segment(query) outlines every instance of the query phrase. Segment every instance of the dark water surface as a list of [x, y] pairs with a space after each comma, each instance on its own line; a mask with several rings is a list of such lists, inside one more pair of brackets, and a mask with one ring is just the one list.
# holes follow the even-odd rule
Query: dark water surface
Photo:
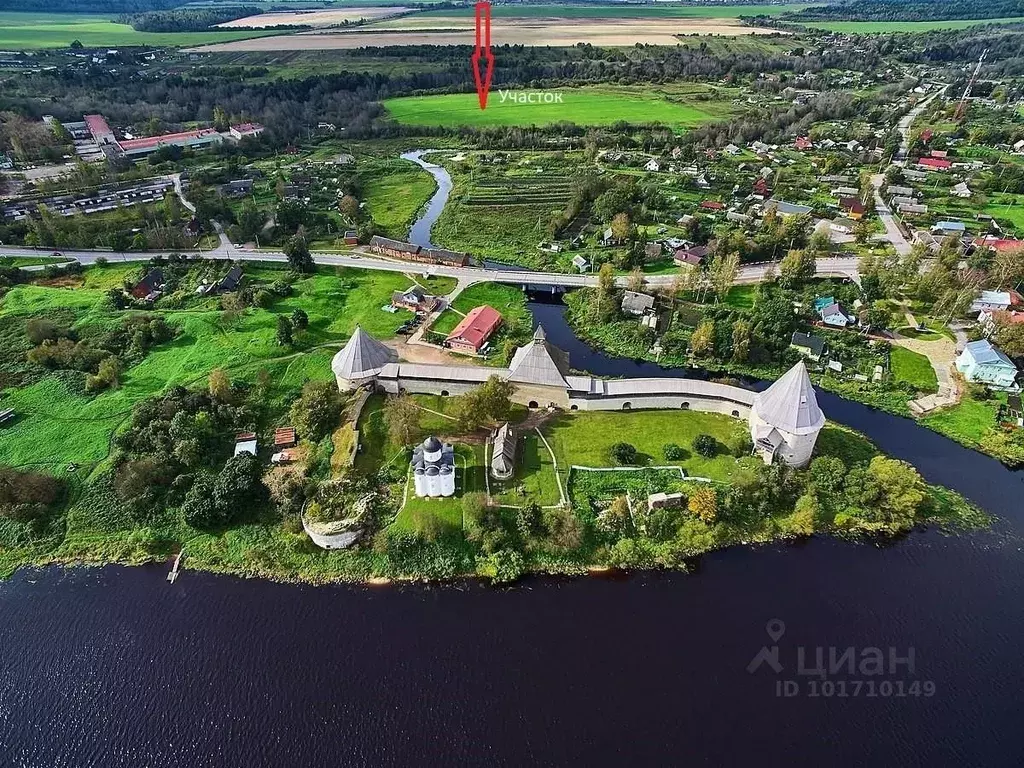
[[[823, 539], [800, 545], [728, 550], [701, 558], [693, 575], [657, 574], [624, 579], [532, 580], [506, 591], [476, 586], [310, 588], [184, 572], [173, 588], [165, 582], [167, 567], [24, 571], [0, 586], [0, 768], [180, 766], [922, 766], [1021, 766], [1024, 762], [1021, 732], [1024, 621], [1023, 476], [914, 424], [822, 392], [821, 405], [829, 418], [864, 431], [886, 451], [914, 463], [928, 479], [957, 489], [1001, 517], [994, 531], [957, 537], [922, 532], [885, 548]], [[813, 667], [814, 649], [897, 649], [901, 657], [913, 649], [915, 670], [830, 675], [828, 683], [846, 683], [846, 697], [801, 673], [797, 653], [802, 646]], [[568, 337], [560, 306], [532, 305], [552, 341], [571, 352], [574, 366], [602, 374], [667, 374], [654, 366], [607, 358]], [[746, 669], [763, 645], [778, 645], [781, 671]], [[781, 680], [800, 687], [792, 698], [776, 695]], [[770, 641], [765, 625], [776, 618], [785, 630]], [[913, 695], [913, 683], [934, 685], [934, 695]]]

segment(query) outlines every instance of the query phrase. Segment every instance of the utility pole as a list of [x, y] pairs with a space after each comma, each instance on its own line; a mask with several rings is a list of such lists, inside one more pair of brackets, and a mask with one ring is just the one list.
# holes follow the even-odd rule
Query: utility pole
[[987, 47], [982, 53], [979, 59], [971, 77], [968, 82], [954, 116], [954, 120], [958, 122], [962, 120], [965, 116], [968, 102], [979, 75], [988, 52]]

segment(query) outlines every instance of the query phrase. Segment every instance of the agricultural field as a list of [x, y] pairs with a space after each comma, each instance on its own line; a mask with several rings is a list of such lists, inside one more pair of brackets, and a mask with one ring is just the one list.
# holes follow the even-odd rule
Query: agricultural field
[[[631, 47], [638, 44], [655, 45], [678, 45], [682, 36], [693, 35], [745, 36], [782, 34], [778, 30], [743, 25], [736, 17], [693, 17], [682, 19], [653, 16], [645, 18], [625, 17], [593, 17], [588, 20], [561, 16], [546, 18], [531, 17], [497, 17], [492, 25], [492, 39], [496, 45], [571, 47], [582, 43], [604, 47]], [[380, 22], [345, 31], [336, 30], [285, 35], [210, 45], [203, 51], [283, 51], [349, 49], [377, 47], [431, 45], [473, 45], [475, 40], [474, 16], [447, 15], [428, 17], [415, 15]]]
[[115, 23], [108, 16], [89, 14], [52, 14], [9, 12], [0, 11], [0, 50], [26, 50], [50, 48], [65, 48], [77, 40], [87, 47], [130, 46], [192, 46], [238, 40], [270, 34], [254, 30], [172, 33], [138, 32], [128, 25]]
[[733, 112], [731, 102], [719, 101], [703, 101], [673, 94], [661, 89], [600, 86], [558, 89], [562, 99], [561, 103], [522, 104], [510, 98], [503, 100], [499, 91], [492, 91], [486, 110], [481, 110], [475, 93], [405, 97], [386, 100], [382, 103], [395, 120], [402, 124], [431, 126], [435, 125], [508, 126], [549, 125], [561, 122], [570, 122], [582, 125], [608, 125], [622, 121], [636, 124], [659, 123], [678, 130], [696, 126], [727, 116]]
[[1024, 23], [1024, 17], [1013, 17], [1009, 18], [961, 20], [933, 21], [856, 21], [818, 22], [806, 22], [804, 26], [845, 34], [863, 34], [922, 33], [940, 30], [958, 30], [985, 24], [1005, 24]]
[[228, 21], [216, 26], [223, 29], [265, 29], [281, 26], [307, 26], [315, 28], [328, 27], [350, 23], [382, 19], [409, 11], [407, 7], [363, 7], [351, 6], [343, 8], [320, 10], [297, 10], [275, 11]]
[[[611, 18], [615, 19], [630, 18], [655, 18], [678, 19], [703, 18], [723, 19], [738, 18], [742, 16], [775, 16], [804, 10], [809, 4], [760, 4], [742, 5], [716, 4], [679, 6], [666, 4], [652, 5], [595, 4], [575, 5], [500, 5], [492, 8], [492, 18]], [[474, 17], [473, 8], [464, 9], [432, 10], [416, 14], [415, 19], [458, 17], [463, 16]]]

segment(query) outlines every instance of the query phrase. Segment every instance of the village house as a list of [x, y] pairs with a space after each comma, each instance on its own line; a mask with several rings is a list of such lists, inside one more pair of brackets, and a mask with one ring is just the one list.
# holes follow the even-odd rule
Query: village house
[[830, 190], [831, 197], [840, 198], [860, 195], [859, 194], [859, 190], [853, 187], [847, 186], [840, 186]]
[[648, 511], [654, 511], [660, 509], [664, 509], [681, 507], [685, 504], [686, 498], [684, 494], [680, 492], [667, 493], [663, 492], [659, 492], [648, 495], [647, 501]]
[[826, 351], [826, 345], [823, 339], [815, 335], [801, 332], [794, 332], [791, 338], [791, 346], [803, 355], [814, 361], [820, 361]]
[[920, 158], [917, 162], [917, 167], [925, 171], [949, 171], [953, 165], [949, 160], [936, 158]]
[[730, 143], [725, 147], [723, 151], [731, 156], [735, 156], [740, 155], [742, 151], [739, 147], [735, 145]]
[[495, 333], [502, 323], [502, 317], [499, 312], [486, 304], [473, 309], [461, 320], [447, 337], [446, 344], [452, 349], [456, 351], [473, 354], [478, 354], [491, 336]]
[[259, 136], [265, 129], [261, 124], [252, 122], [231, 125], [229, 135], [236, 140], [240, 140], [243, 138]]
[[427, 294], [419, 285], [411, 287], [404, 291], [397, 291], [393, 292], [391, 300], [392, 306], [409, 310], [415, 312], [432, 312], [437, 309], [440, 303], [438, 298]]
[[928, 213], [929, 209], [927, 205], [912, 203], [899, 203], [897, 207], [899, 213], [909, 215], [924, 215]]
[[785, 216], [797, 216], [810, 214], [814, 209], [808, 206], [795, 204], [773, 198], [764, 204], [764, 208], [765, 212], [774, 211], [780, 215]]
[[997, 312], [1009, 310], [1012, 305], [1019, 303], [1019, 297], [1015, 301], [1015, 296], [1007, 291], [999, 291], [983, 290], [976, 299], [972, 302], [971, 309], [972, 312]]
[[717, 212], [725, 210], [725, 205], [719, 201], [711, 200], [703, 200], [700, 205], [701, 210]]
[[965, 223], [957, 221], [940, 221], [931, 228], [931, 233], [942, 236], [957, 235], [963, 235], [966, 230]]
[[160, 296], [165, 286], [164, 276], [162, 270], [158, 269], [154, 269], [150, 271], [131, 289], [130, 293], [134, 298], [142, 300], [152, 300]]
[[973, 383], [980, 383], [998, 389], [1015, 391], [1019, 390], [1016, 380], [1018, 372], [1011, 360], [987, 340], [980, 340], [968, 343], [956, 360], [956, 367], [966, 380]]
[[967, 182], [961, 182], [952, 187], [951, 194], [956, 197], [963, 199], [968, 199], [972, 197], [972, 192], [969, 188]]
[[588, 271], [590, 265], [588, 260], [583, 256], [577, 253], [572, 260], [572, 265], [581, 273]]
[[915, 194], [914, 188], [895, 185], [891, 185], [886, 188], [886, 195], [890, 197], [896, 196], [913, 197]]
[[840, 200], [840, 207], [851, 219], [858, 220], [862, 219], [866, 211], [864, 204], [859, 198], [853, 197], [848, 197]]
[[352, 246], [358, 245], [359, 240], [358, 239], [357, 230], [346, 230], [343, 235], [343, 242], [345, 245]]
[[794, 146], [797, 151], [805, 151], [813, 149], [814, 145], [812, 141], [809, 137], [803, 136], [805, 137], [797, 137], [794, 143]]
[[257, 443], [257, 437], [255, 433], [249, 432], [244, 432], [236, 435], [234, 451], [233, 455], [236, 457], [245, 453], [256, 456], [258, 448]]
[[705, 258], [708, 254], [710, 249], [706, 246], [692, 246], [677, 249], [673, 255], [673, 260], [676, 266], [690, 268], [699, 268]]
[[656, 172], [660, 171], [660, 162], [656, 159], [652, 158], [646, 163], [644, 167], [646, 171], [652, 172]]
[[374, 235], [369, 242], [370, 249], [381, 255], [389, 256], [393, 258], [405, 259], [418, 256], [421, 250], [420, 246], [380, 236]]
[[839, 328], [843, 328], [856, 323], [856, 318], [847, 313], [839, 302], [834, 302], [823, 307], [818, 311], [822, 322], [826, 325]]
[[655, 304], [654, 297], [646, 294], [627, 290], [624, 294], [621, 304], [621, 310], [625, 313], [640, 316], [645, 314], [653, 309]]

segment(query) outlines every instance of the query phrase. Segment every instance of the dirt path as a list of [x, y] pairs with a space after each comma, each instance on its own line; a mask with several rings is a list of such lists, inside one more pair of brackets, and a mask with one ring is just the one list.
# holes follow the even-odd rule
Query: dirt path
[[960, 388], [953, 374], [957, 347], [956, 343], [944, 336], [941, 340], [925, 341], [903, 337], [898, 337], [892, 340], [893, 344], [925, 356], [931, 364], [938, 382], [938, 392], [909, 402], [910, 410], [918, 415], [923, 415], [937, 409], [957, 404], [961, 396]]

